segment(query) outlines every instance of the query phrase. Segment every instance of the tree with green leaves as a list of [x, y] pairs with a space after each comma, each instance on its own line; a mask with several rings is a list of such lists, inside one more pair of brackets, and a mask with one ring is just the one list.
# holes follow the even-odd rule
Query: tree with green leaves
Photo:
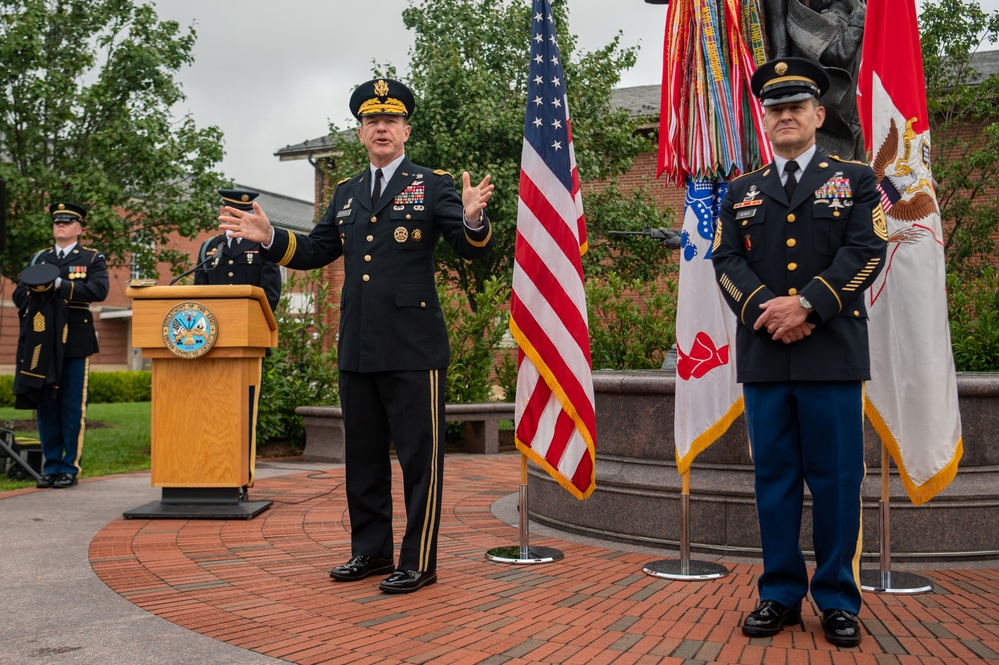
[[[488, 209], [496, 240], [494, 251], [485, 261], [465, 262], [443, 245], [437, 251], [438, 265], [445, 277], [464, 293], [472, 309], [487, 280], [494, 275], [509, 283], [512, 273], [517, 207], [532, 22], [531, 3], [524, 0], [416, 0], [403, 13], [404, 24], [416, 35], [410, 58], [411, 71], [402, 76], [418, 98], [406, 153], [414, 162], [454, 172], [457, 178], [467, 169], [475, 180], [489, 173], [496, 188]], [[569, 28], [568, 2], [559, 0], [552, 3], [563, 60], [577, 162], [582, 180], [590, 250], [585, 269], [599, 272], [622, 257], [628, 277], [652, 278], [665, 272], [672, 254], [654, 242], [610, 242], [605, 232], [610, 229], [638, 230], [645, 225], [662, 226], [664, 220], [646, 191], [626, 196], [612, 179], [629, 170], [636, 155], [654, 150], [654, 142], [638, 130], [639, 121], [611, 105], [611, 97], [622, 71], [634, 65], [637, 47], [621, 47], [619, 36], [598, 51], [581, 53]], [[354, 132], [333, 126], [334, 160], [331, 174], [337, 179], [353, 176], [367, 167], [367, 157]], [[374, 76], [398, 77], [394, 66], [375, 65]], [[591, 197], [585, 181], [612, 181]]]
[[24, 268], [32, 252], [52, 242], [48, 203], [57, 200], [74, 201], [90, 209], [85, 242], [103, 251], [110, 265], [136, 264], [143, 274], [155, 275], [155, 261], [167, 261], [176, 268], [186, 264], [188, 256], [166, 246], [172, 233], [191, 238], [216, 224], [215, 190], [225, 179], [213, 169], [223, 156], [221, 131], [214, 127], [198, 128], [191, 117], [174, 118], [170, 109], [185, 98], [174, 76], [193, 61], [194, 30], [183, 31], [176, 22], [159, 20], [152, 6], [127, 0], [0, 0], [0, 166], [0, 178], [6, 180], [10, 229], [8, 247], [2, 256], [4, 277], [14, 278]]
[[984, 76], [974, 67], [972, 59], [983, 45], [996, 43], [999, 38], [999, 11], [990, 15], [982, 11], [978, 2], [960, 0], [936, 0], [924, 4], [920, 18], [923, 59], [928, 107], [936, 156], [932, 171], [939, 187], [938, 198], [947, 234], [945, 251], [949, 272], [971, 274], [995, 262], [999, 227], [999, 199], [989, 193], [999, 180], [999, 74]]

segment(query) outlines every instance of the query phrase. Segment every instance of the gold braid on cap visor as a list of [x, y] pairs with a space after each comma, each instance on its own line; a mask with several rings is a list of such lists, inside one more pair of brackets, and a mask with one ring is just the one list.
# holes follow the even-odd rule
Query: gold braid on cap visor
[[801, 76], [785, 76], [772, 79], [766, 82], [762, 87], [762, 91], [766, 91], [771, 87], [777, 84], [787, 82], [796, 83], [805, 83], [818, 90], [818, 86], [816, 82], [809, 78]]
[[357, 113], [358, 117], [367, 115], [382, 114], [408, 115], [406, 107], [400, 100], [393, 98], [386, 98], [384, 102], [379, 101], [376, 97], [366, 101], [361, 105]]

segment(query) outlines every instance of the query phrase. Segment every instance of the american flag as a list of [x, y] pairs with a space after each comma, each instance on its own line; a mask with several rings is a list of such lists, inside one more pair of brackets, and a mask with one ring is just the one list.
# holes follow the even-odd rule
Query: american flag
[[551, 8], [548, 0], [534, 0], [532, 14], [531, 64], [520, 181], [510, 329], [520, 348], [515, 417], [516, 446], [576, 497], [584, 500], [594, 490], [595, 415], [587, 315], [581, 258], [586, 249], [586, 230], [565, 91], [566, 87]]

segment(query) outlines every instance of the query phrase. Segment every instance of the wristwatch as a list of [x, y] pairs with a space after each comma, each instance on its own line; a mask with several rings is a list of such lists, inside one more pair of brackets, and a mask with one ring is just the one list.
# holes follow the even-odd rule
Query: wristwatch
[[799, 296], [799, 303], [807, 312], [811, 313], [814, 309], [810, 302], [803, 296]]

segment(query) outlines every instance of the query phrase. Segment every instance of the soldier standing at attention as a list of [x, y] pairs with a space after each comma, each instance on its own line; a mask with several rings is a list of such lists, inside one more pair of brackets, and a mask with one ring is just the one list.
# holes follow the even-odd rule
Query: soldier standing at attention
[[[62, 365], [54, 367], [56, 383], [47, 382], [35, 396], [39, 435], [44, 460], [42, 477], [36, 485], [41, 488], [67, 488], [77, 485], [83, 446], [89, 375], [89, 356], [99, 351], [90, 303], [103, 301], [108, 294], [109, 280], [104, 256], [98, 251], [80, 246], [79, 239], [86, 226], [87, 209], [74, 203], [62, 202], [52, 204], [49, 209], [53, 220], [54, 247], [42, 250], [32, 255], [30, 266], [49, 264], [57, 268], [59, 276], [55, 278], [52, 297], [67, 304], [65, 330], [54, 335], [55, 344], [62, 344]], [[15, 305], [24, 313], [33, 290], [28, 284], [19, 283], [13, 297]], [[18, 372], [30, 370], [19, 365]]]
[[[250, 213], [226, 206], [219, 225], [236, 236], [262, 243], [276, 263], [296, 269], [320, 268], [343, 256], [345, 277], [342, 291], [338, 345], [339, 385], [345, 432], [346, 492], [351, 526], [352, 558], [329, 573], [334, 580], [349, 582], [391, 572], [380, 584], [382, 592], [407, 594], [437, 581], [436, 561], [444, 461], [444, 393], [449, 354], [447, 330], [435, 287], [434, 249], [441, 236], [462, 258], [473, 259], [488, 255], [493, 245], [491, 227], [484, 210], [493, 191], [488, 175], [475, 187], [464, 172], [460, 198], [451, 174], [415, 165], [406, 158], [404, 149], [410, 133], [408, 121], [416, 105], [412, 92], [399, 81], [381, 78], [359, 85], [350, 98], [350, 111], [359, 120], [358, 137], [367, 150], [371, 168], [339, 183], [326, 213], [307, 237], [273, 228], [257, 202]], [[397, 564], [393, 556], [390, 443], [394, 443], [403, 474], [407, 521]]]
[[[745, 410], [755, 471], [755, 491], [765, 569], [758, 582], [760, 605], [745, 618], [741, 631], [748, 636], [774, 636], [787, 624], [801, 624], [801, 603], [809, 590], [820, 611], [824, 637], [834, 645], [857, 646], [863, 638], [857, 616], [861, 606], [859, 567], [861, 548], [861, 485], [865, 472], [863, 450], [863, 382], [870, 378], [866, 311], [862, 295], [885, 265], [887, 227], [871, 168], [817, 152], [814, 135], [826, 115], [817, 98], [828, 89], [829, 79], [821, 65], [800, 58], [781, 58], [766, 63], [755, 72], [750, 85], [764, 107], [764, 127], [776, 156], [771, 164], [735, 179], [729, 186], [716, 230], [712, 258], [722, 295], [737, 317], [737, 380], [743, 384]], [[806, 481], [813, 499], [813, 542], [817, 566], [810, 585], [799, 541], [803, 489]]]
[[[207, 239], [202, 245], [197, 256], [198, 269], [194, 273], [194, 285], [246, 285], [262, 287], [272, 312], [276, 314], [281, 292], [281, 274], [279, 265], [262, 258], [264, 251], [259, 243], [240, 238], [232, 238], [227, 232]], [[242, 211], [252, 211], [252, 202], [259, 196], [258, 192], [239, 189], [219, 189], [223, 207], [227, 205]], [[250, 462], [248, 486], [242, 489], [241, 495], [244, 500], [248, 498], [248, 488], [253, 486], [255, 478], [256, 446], [256, 427], [259, 401], [262, 390], [262, 373], [263, 359], [261, 358], [261, 378], [253, 405], [253, 437], [250, 443], [249, 458]]]

